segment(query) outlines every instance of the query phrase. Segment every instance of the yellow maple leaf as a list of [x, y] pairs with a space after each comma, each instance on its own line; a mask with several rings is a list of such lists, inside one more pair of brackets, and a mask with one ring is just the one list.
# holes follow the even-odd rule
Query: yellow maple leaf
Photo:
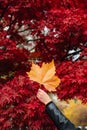
[[60, 79], [54, 74], [56, 73], [55, 68], [54, 61], [53, 61], [49, 63], [43, 63], [41, 67], [39, 65], [32, 63], [32, 66], [30, 72], [27, 72], [27, 73], [31, 80], [35, 81], [41, 84], [42, 86], [43, 84], [45, 88], [49, 91], [56, 91], [56, 89], [60, 83]]

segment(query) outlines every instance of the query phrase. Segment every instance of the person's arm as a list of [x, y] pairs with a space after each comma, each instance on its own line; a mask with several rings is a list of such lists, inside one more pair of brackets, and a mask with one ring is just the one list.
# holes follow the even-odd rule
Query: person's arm
[[52, 101], [47, 93], [40, 89], [39, 90], [37, 94], [38, 99], [43, 103], [46, 105], [46, 111], [49, 116], [53, 121], [56, 126], [57, 126], [58, 130], [81, 130], [79, 128], [75, 128], [75, 126], [64, 116]]
[[53, 121], [56, 126], [57, 126], [58, 130], [81, 130], [79, 128], [75, 128], [75, 126], [63, 115], [53, 102], [52, 101], [47, 104], [46, 105], [46, 111], [49, 116]]

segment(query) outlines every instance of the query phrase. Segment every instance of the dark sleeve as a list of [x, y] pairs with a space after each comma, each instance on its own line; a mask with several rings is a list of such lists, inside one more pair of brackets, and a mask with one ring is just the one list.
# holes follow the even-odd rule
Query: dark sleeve
[[46, 107], [46, 111], [49, 116], [53, 121], [56, 126], [57, 126], [58, 130], [81, 130], [79, 128], [75, 128], [75, 126], [63, 115], [53, 102], [51, 102], [47, 104]]

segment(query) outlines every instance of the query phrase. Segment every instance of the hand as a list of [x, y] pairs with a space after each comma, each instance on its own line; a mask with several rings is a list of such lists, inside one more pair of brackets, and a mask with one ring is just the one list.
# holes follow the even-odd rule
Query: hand
[[40, 101], [46, 105], [47, 104], [51, 101], [52, 101], [48, 94], [44, 91], [41, 89], [39, 89], [37, 95], [37, 97]]

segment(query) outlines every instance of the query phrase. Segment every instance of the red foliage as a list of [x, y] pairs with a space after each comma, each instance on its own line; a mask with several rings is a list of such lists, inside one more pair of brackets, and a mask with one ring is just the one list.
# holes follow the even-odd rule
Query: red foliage
[[31, 127], [28, 129], [34, 129], [39, 130], [44, 127], [44, 129], [49, 130], [52, 128], [54, 129], [55, 127], [46, 114], [45, 111], [44, 105], [40, 103], [36, 97], [37, 92], [39, 87], [38, 83], [36, 83], [32, 81], [28, 80], [30, 79], [25, 75], [23, 76], [16, 76], [13, 80], [6, 83], [0, 90], [0, 117], [1, 115], [0, 122], [0, 129], [10, 129], [11, 127], [15, 128], [20, 127]]
[[[50, 61], [53, 59], [55, 60], [57, 71], [57, 75], [61, 78], [61, 82], [60, 86], [57, 91], [57, 93], [60, 99], [66, 99], [75, 97], [79, 97], [81, 99], [85, 102], [87, 102], [87, 42], [87, 1], [85, 0], [25, 0], [17, 0], [19, 1], [11, 0], [0, 0], [0, 130], [19, 129], [19, 128], [32, 130], [32, 129], [36, 130], [40, 130], [41, 128], [45, 130], [56, 129], [51, 121], [46, 114], [44, 110], [44, 105], [39, 102], [36, 97], [37, 92], [39, 87], [39, 84], [29, 80], [25, 73], [30, 69], [30, 61], [39, 59], [46, 62]], [[34, 42], [35, 48], [34, 46], [35, 52], [30, 54], [32, 48], [28, 50], [25, 47], [31, 43]], [[77, 54], [79, 54], [79, 58], [77, 58], [77, 61], [72, 61], [73, 57]], [[30, 35], [34, 38], [29, 40], [27, 38]], [[74, 52], [69, 53], [70, 50], [74, 50]]]
[[57, 92], [59, 97], [59, 98], [64, 99], [72, 98], [77, 97], [84, 101], [85, 102], [87, 102], [87, 60], [83, 60], [81, 61], [77, 61], [73, 62], [69, 61], [64, 62], [58, 66], [56, 67], [58, 67], [57, 72], [58, 76], [61, 78], [61, 82], [60, 89], [59, 87]]
[[[37, 50], [41, 51], [42, 56], [43, 60], [47, 61], [53, 58], [53, 59], [58, 60], [58, 59], [60, 60], [66, 56], [67, 56], [69, 50], [72, 49], [76, 48], [80, 48], [80, 45], [82, 42], [83, 46], [87, 40], [87, 34], [85, 33], [87, 29], [87, 15], [84, 10], [78, 9], [68, 10], [70, 9], [54, 9], [50, 11], [45, 15], [44, 20], [39, 21], [38, 24], [40, 26], [37, 26], [38, 30], [38, 36], [41, 37], [41, 41], [37, 43]], [[44, 26], [48, 28], [48, 33], [45, 37], [40, 31], [42, 27], [43, 30]], [[43, 49], [44, 48], [46, 49]]]

